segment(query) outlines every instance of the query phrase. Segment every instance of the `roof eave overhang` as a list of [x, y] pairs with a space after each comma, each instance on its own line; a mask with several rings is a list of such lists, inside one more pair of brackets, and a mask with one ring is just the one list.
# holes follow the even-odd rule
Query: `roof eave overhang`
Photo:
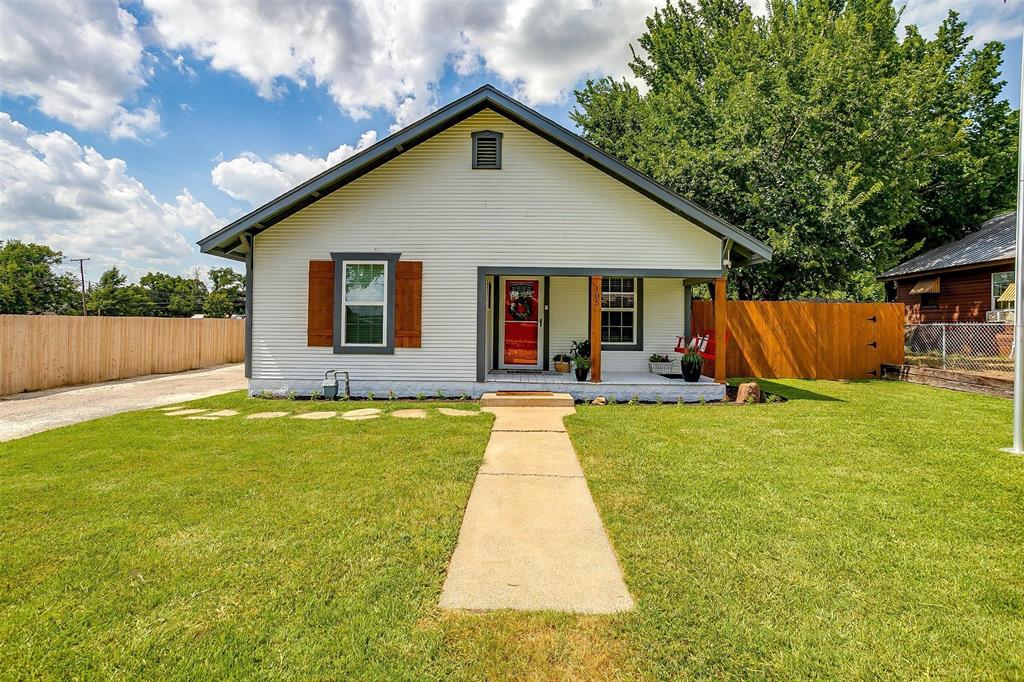
[[300, 185], [199, 241], [200, 250], [204, 253], [242, 260], [230, 245], [240, 243], [242, 234], [254, 235], [374, 169], [458, 122], [486, 108], [490, 108], [613, 177], [705, 230], [723, 239], [732, 240], [747, 257], [737, 261], [735, 265], [748, 265], [770, 260], [773, 252], [767, 245], [611, 156], [556, 123], [487, 85], [463, 98], [455, 101]]
[[884, 273], [876, 277], [876, 281], [890, 281], [937, 275], [948, 273], [979, 269], [1013, 263], [1014, 257], [1006, 257], [943, 268], [924, 269], [903, 273], [892, 274]]

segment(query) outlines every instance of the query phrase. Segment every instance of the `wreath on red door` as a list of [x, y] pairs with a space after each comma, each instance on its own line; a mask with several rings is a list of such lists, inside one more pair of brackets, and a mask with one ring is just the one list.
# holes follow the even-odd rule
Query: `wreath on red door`
[[509, 311], [512, 317], [516, 320], [522, 321], [530, 318], [532, 313], [532, 306], [529, 299], [524, 297], [520, 297], [512, 301], [509, 305]]

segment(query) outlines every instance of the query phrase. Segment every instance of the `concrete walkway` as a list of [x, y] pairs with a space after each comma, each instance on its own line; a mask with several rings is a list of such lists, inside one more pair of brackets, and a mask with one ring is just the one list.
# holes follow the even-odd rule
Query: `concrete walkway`
[[441, 608], [476, 610], [547, 610], [589, 613], [611, 613], [631, 609], [633, 603], [561, 418], [576, 411], [571, 407], [496, 407], [483, 409], [496, 415], [484, 462], [474, 484], [440, 600]]
[[0, 442], [71, 424], [90, 420], [122, 412], [169, 405], [246, 388], [247, 384], [241, 363], [209, 369], [136, 378], [90, 385], [12, 395], [0, 399]]

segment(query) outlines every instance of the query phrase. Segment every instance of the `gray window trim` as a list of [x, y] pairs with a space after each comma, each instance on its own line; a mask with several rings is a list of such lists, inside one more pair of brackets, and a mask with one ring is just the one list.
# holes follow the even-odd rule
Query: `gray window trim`
[[[394, 354], [395, 342], [395, 327], [394, 322], [395, 300], [396, 266], [401, 253], [389, 252], [332, 252], [331, 257], [335, 264], [333, 326], [334, 354]], [[388, 313], [386, 317], [385, 344], [379, 347], [357, 346], [350, 346], [342, 344], [342, 282], [344, 274], [343, 261], [382, 261], [388, 263], [387, 291], [386, 306]]]
[[[488, 170], [500, 170], [502, 166], [502, 159], [503, 133], [495, 131], [483, 130], [485, 131], [476, 131], [471, 134], [472, 138], [472, 156], [471, 160], [473, 169]], [[478, 142], [480, 138], [494, 138], [496, 141], [496, 165], [492, 166], [486, 165], [479, 165], [477, 158]]]
[[[643, 287], [644, 278], [637, 276], [631, 278], [636, 279], [635, 296], [635, 317], [636, 341], [633, 343], [614, 343], [602, 341], [601, 346], [602, 352], [607, 351], [613, 352], [618, 351], [640, 351], [644, 350], [643, 335], [643, 308], [644, 304]], [[615, 275], [609, 275], [609, 277], [630, 278], [629, 276]], [[588, 290], [587, 302], [589, 311], [589, 292]]]

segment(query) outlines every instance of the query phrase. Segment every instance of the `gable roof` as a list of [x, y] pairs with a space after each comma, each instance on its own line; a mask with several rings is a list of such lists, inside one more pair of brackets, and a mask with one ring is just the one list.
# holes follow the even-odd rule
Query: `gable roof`
[[916, 274], [982, 264], [1014, 258], [1016, 225], [1016, 212], [1010, 212], [995, 217], [981, 224], [980, 228], [959, 240], [945, 244], [917, 256], [881, 274], [878, 279], [894, 279]]
[[484, 86], [451, 103], [279, 196], [198, 242], [202, 252], [238, 260], [245, 260], [243, 245], [244, 235], [254, 235], [269, 227], [455, 124], [484, 109], [491, 109], [620, 181], [714, 235], [733, 242], [732, 260], [735, 266], [770, 260], [772, 252], [767, 245], [597, 148], [579, 136], [489, 85]]

